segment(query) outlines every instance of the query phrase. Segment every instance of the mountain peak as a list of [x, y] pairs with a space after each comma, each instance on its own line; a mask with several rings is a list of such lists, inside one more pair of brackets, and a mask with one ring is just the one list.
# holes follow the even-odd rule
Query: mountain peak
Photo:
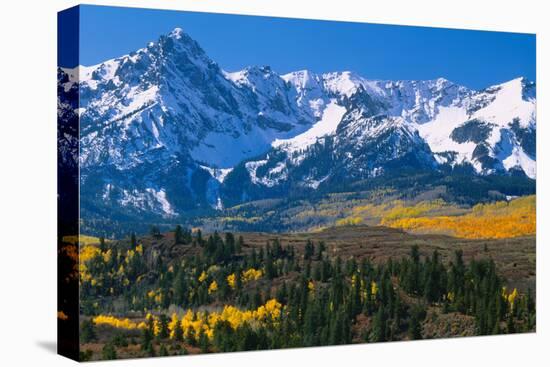
[[434, 82], [438, 85], [454, 84], [454, 83], [447, 79], [443, 77], [439, 77], [435, 79]]
[[535, 92], [535, 82], [528, 80], [525, 76], [520, 76], [505, 82], [495, 85], [489, 87], [484, 90], [491, 93], [496, 93], [517, 96], [521, 96], [524, 100], [528, 100], [532, 99], [536, 97]]
[[167, 35], [169, 38], [176, 39], [181, 39], [182, 37], [185, 33], [182, 28], [176, 27]]
[[281, 78], [287, 82], [291, 83], [293, 85], [298, 89], [302, 89], [310, 87], [312, 84], [317, 83], [319, 78], [318, 75], [306, 69], [299, 70], [282, 75], [281, 74]]
[[269, 65], [258, 66], [254, 65], [255, 66], [249, 66], [244, 69], [244, 73], [251, 75], [268, 75], [273, 73], [273, 71]]

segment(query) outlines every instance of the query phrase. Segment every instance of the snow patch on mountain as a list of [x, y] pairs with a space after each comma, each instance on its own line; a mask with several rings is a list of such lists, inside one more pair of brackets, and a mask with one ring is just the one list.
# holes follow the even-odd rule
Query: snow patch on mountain
[[217, 168], [212, 168], [207, 166], [201, 165], [199, 166], [204, 169], [208, 172], [210, 173], [210, 175], [220, 183], [223, 183], [228, 174], [232, 172], [233, 168], [221, 168], [223, 169]]
[[126, 189], [122, 190], [122, 197], [119, 201], [119, 204], [123, 206], [128, 206], [145, 211], [151, 211], [156, 212], [167, 218], [175, 216], [178, 214], [173, 208], [167, 198], [165, 190], [163, 189], [146, 188], [143, 192], [137, 189], [129, 190]]
[[277, 139], [273, 141], [272, 146], [276, 148], [280, 148], [290, 153], [303, 150], [317, 142], [317, 140], [335, 132], [343, 116], [346, 112], [346, 108], [341, 106], [333, 99], [327, 106], [324, 111], [321, 119], [307, 131], [290, 139]]
[[464, 108], [452, 106], [453, 107], [440, 107], [437, 115], [433, 121], [421, 124], [415, 126], [421, 136], [428, 144], [431, 150], [436, 153], [453, 152], [458, 153], [458, 164], [467, 161], [471, 161], [472, 157], [472, 153], [476, 145], [475, 143], [468, 142], [460, 144], [456, 142], [450, 137], [453, 130], [469, 119], [467, 112]]
[[330, 92], [336, 95], [341, 95], [349, 97], [358, 91], [360, 87], [364, 88], [368, 92], [373, 95], [381, 96], [384, 94], [384, 90], [380, 86], [378, 81], [367, 80], [349, 71], [345, 71], [343, 72], [335, 72], [323, 74], [323, 79], [324, 87]]
[[284, 162], [278, 162], [275, 167], [269, 169], [265, 174], [260, 176], [257, 171], [261, 167], [265, 166], [269, 161], [269, 155], [266, 159], [255, 161], [246, 162], [245, 167], [247, 170], [251, 180], [255, 184], [262, 185], [268, 187], [273, 187], [279, 183], [287, 178], [286, 170], [286, 166]]
[[505, 127], [509, 125], [515, 118], [519, 119], [520, 127], [528, 127], [532, 125], [535, 120], [536, 109], [534, 108], [535, 100], [525, 100], [523, 97], [523, 78], [518, 78], [493, 87], [488, 90], [494, 91], [495, 97], [493, 101], [485, 107], [476, 112], [472, 117], [481, 119]]

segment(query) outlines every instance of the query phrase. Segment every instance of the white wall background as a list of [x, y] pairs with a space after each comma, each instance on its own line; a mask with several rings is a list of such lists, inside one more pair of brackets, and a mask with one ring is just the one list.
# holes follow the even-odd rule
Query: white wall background
[[[56, 11], [75, 5], [76, 1], [52, 0], [39, 1], [20, 0], [2, 2], [0, 13], [0, 297], [0, 366], [65, 366], [74, 363], [55, 354], [56, 316]], [[549, 161], [549, 109], [550, 27], [544, 1], [528, 0], [468, 0], [452, 1], [404, 0], [400, 1], [316, 0], [141, 0], [97, 1], [89, 0], [85, 3], [308, 18], [537, 33], [538, 145], [538, 245], [537, 249], [538, 311], [537, 333], [526, 335], [454, 339], [291, 350], [106, 362], [124, 366], [260, 366], [356, 365], [491, 366], [527, 366], [548, 365], [550, 358], [549, 257], [549, 211], [548, 178], [545, 169]]]

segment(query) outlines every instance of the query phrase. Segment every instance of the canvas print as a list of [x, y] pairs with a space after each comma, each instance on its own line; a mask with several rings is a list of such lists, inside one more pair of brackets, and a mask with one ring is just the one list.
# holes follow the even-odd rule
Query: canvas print
[[59, 233], [59, 352], [82, 361], [384, 342], [534, 332], [536, 328], [536, 110], [535, 35], [511, 33], [94, 6], [78, 6], [59, 13], [58, 119]]

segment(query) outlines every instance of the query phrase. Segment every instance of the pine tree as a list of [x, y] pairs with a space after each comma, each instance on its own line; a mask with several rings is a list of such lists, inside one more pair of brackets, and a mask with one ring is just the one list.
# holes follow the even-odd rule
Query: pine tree
[[335, 345], [342, 344], [344, 337], [343, 333], [344, 323], [343, 316], [342, 312], [338, 312], [335, 318], [332, 323], [331, 328], [330, 344]]
[[179, 342], [182, 342], [183, 340], [184, 335], [181, 323], [178, 322], [175, 327], [174, 332], [174, 339]]
[[132, 249], [136, 247], [137, 245], [137, 240], [136, 235], [133, 231], [131, 234], [130, 244]]
[[265, 261], [265, 267], [266, 277], [271, 280], [277, 276], [275, 266], [274, 268], [273, 260], [271, 256], [271, 253], [269, 253]]
[[157, 356], [156, 355], [156, 353], [152, 341], [149, 341], [148, 345], [146, 346], [145, 350], [148, 356], [153, 357]]
[[106, 246], [105, 239], [102, 235], [99, 239], [99, 248], [101, 252], [105, 252], [106, 250]]
[[228, 257], [234, 254], [235, 252], [235, 240], [234, 236], [231, 232], [227, 232], [225, 236], [225, 245], [227, 249], [227, 255], [229, 255]]
[[142, 334], [141, 350], [148, 351], [149, 346], [151, 343], [153, 339], [153, 334], [149, 326], [148, 328], [143, 329]]
[[102, 356], [104, 360], [112, 360], [117, 359], [117, 355], [116, 350], [112, 343], [106, 343], [103, 348], [102, 351]]
[[209, 340], [207, 336], [202, 329], [199, 333], [198, 342], [198, 344], [201, 350], [201, 353], [208, 353], [209, 351]]
[[382, 342], [386, 340], [386, 318], [384, 310], [383, 305], [380, 305], [376, 314], [373, 321], [373, 325], [371, 335], [371, 342]]
[[317, 260], [320, 261], [321, 261], [323, 257], [323, 253], [326, 249], [326, 246], [324, 241], [320, 241], [318, 244], [317, 249]]
[[80, 334], [80, 339], [81, 343], [87, 343], [95, 340], [96, 338], [96, 334], [94, 329], [94, 325], [92, 320], [85, 320], [81, 323]]
[[310, 260], [312, 257], [314, 253], [314, 246], [312, 241], [311, 240], [307, 240], [307, 241], [304, 252], [304, 260]]
[[411, 264], [410, 266], [406, 283], [408, 291], [413, 294], [418, 294], [421, 288], [420, 279], [420, 257], [418, 245], [414, 245], [411, 249], [411, 255], [410, 253], [411, 260]]
[[242, 236], [243, 235], [239, 236], [237, 242], [236, 241], [235, 252], [237, 253], [241, 253], [242, 249], [244, 245], [244, 240]]
[[155, 238], [159, 238], [162, 237], [159, 227], [155, 225], [152, 225], [150, 228], [150, 235]]
[[199, 245], [203, 245], [203, 242], [202, 233], [201, 229], [198, 229], [196, 234], [196, 238], [197, 242]]
[[168, 324], [168, 320], [165, 314], [161, 314], [159, 317], [160, 329], [158, 336], [159, 339], [166, 339], [169, 335]]
[[410, 339], [413, 340], [417, 340], [422, 339], [422, 337], [421, 333], [422, 329], [420, 321], [420, 316], [418, 311], [414, 310], [411, 315], [409, 326], [408, 334]]
[[180, 306], [184, 306], [188, 303], [186, 302], [187, 292], [187, 287], [186, 283], [185, 272], [183, 268], [179, 268], [179, 269], [173, 282], [174, 296], [174, 300], [176, 304]]
[[508, 318], [507, 319], [507, 325], [506, 330], [508, 334], [511, 334], [516, 333], [515, 323], [514, 322], [512, 314], [509, 314]]
[[183, 231], [181, 225], [178, 224], [175, 228], [174, 235], [175, 244], [182, 244], [184, 241]]

